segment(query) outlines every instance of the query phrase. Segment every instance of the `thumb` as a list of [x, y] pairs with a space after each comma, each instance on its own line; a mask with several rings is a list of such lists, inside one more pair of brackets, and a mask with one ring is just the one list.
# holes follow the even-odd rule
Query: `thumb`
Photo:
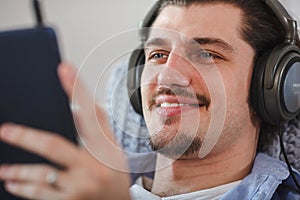
[[60, 79], [60, 81], [64, 90], [67, 94], [69, 98], [70, 99], [71, 99], [73, 91], [73, 87], [75, 83], [76, 76], [76, 72], [75, 67], [68, 63], [60, 63], [58, 67], [58, 75]]
[[98, 106], [97, 106], [93, 97], [89, 92], [83, 83], [77, 75], [75, 68], [71, 65], [66, 63], [59, 64], [58, 73], [61, 83], [71, 102], [72, 106], [72, 110], [76, 126], [77, 131], [82, 142], [84, 146], [97, 160], [106, 165], [112, 168], [117, 169], [123, 171], [127, 171], [127, 166], [122, 150], [116, 142], [110, 127], [105, 111]]

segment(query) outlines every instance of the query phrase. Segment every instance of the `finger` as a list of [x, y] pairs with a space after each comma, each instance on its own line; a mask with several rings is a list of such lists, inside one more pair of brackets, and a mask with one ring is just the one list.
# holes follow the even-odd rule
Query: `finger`
[[76, 73], [72, 66], [68, 64], [61, 64], [58, 71], [60, 79], [65, 90], [71, 100], [76, 127], [80, 138], [84, 145], [98, 160], [107, 165], [114, 168], [122, 169], [127, 171], [127, 168], [125, 164], [123, 153], [120, 147], [116, 144], [106, 116], [106, 113], [95, 104], [96, 100], [90, 94], [88, 90], [80, 79], [80, 77], [76, 76]]
[[98, 128], [98, 122], [96, 119], [95, 109], [96, 105], [92, 97], [83, 83], [80, 79], [76, 74], [75, 68], [69, 64], [65, 63], [59, 64], [58, 73], [59, 77], [63, 87], [69, 98], [71, 102], [71, 107], [74, 115], [74, 119], [76, 124], [77, 131], [83, 140], [83, 137], [85, 141], [95, 141], [95, 135], [99, 133]]
[[3, 141], [12, 145], [17, 146], [28, 151], [41, 156], [51, 161], [64, 167], [69, 166], [73, 164], [78, 162], [76, 158], [79, 152], [76, 146], [72, 143], [68, 141], [61, 136], [57, 134], [51, 133], [47, 131], [38, 130], [20, 125], [8, 123], [2, 125], [0, 129], [0, 137], [1, 141]]
[[45, 187], [44, 185], [40, 185], [28, 182], [23, 182], [9, 181], [4, 183], [4, 186], [7, 191], [16, 196], [17, 196], [28, 199], [37, 200], [47, 200], [60, 199], [64, 199], [62, 194], [58, 191], [53, 188], [49, 187]]
[[28, 164], [22, 165], [18, 164], [15, 164], [11, 165], [4, 165], [0, 166], [0, 180], [6, 181], [23, 182], [34, 182], [37, 184], [43, 184], [47, 186], [49, 186], [49, 175], [54, 172], [56, 176], [55, 185], [56, 188], [63, 188], [66, 180], [65, 179], [64, 171], [61, 171], [52, 167], [52, 166], [41, 164]]
[[61, 83], [64, 90], [67, 94], [69, 98], [72, 97], [73, 87], [75, 82], [76, 76], [76, 71], [74, 67], [70, 64], [66, 63], [61, 63], [58, 68], [58, 73], [60, 80]]
[[29, 164], [23, 165], [17, 164], [13, 164], [15, 165], [4, 165], [0, 166], [0, 179], [6, 181], [33, 182], [46, 183], [46, 179], [47, 175], [48, 174], [54, 170], [53, 167], [47, 166], [49, 165]]

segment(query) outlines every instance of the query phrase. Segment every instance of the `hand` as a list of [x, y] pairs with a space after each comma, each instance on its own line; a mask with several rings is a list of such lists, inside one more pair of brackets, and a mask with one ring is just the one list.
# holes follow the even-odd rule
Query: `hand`
[[79, 106], [79, 110], [74, 113], [78, 130], [86, 148], [77, 146], [56, 134], [48, 132], [14, 124], [5, 124], [1, 126], [0, 133], [0, 137], [1, 141], [17, 146], [41, 156], [55, 163], [63, 168], [58, 169], [46, 164], [20, 164], [4, 165], [0, 166], [0, 180], [4, 181], [6, 190], [13, 194], [24, 198], [45, 200], [50, 199], [86, 199], [92, 200], [107, 199], [129, 199], [129, 177], [127, 173], [127, 165], [122, 151], [115, 142], [103, 111], [99, 108], [95, 108], [92, 100], [86, 92], [81, 82], [76, 77], [74, 70], [69, 64], [61, 64], [58, 71], [61, 82], [70, 99], [73, 99], [76, 95], [76, 102]]

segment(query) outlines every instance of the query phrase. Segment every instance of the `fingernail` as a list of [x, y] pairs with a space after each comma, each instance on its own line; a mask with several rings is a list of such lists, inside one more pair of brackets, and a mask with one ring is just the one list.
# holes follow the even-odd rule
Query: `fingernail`
[[17, 184], [15, 182], [9, 181], [10, 182], [5, 182], [5, 188], [9, 191], [15, 191], [16, 189]]
[[72, 66], [70, 64], [64, 63], [65, 64], [61, 64], [60, 68], [61, 72], [62, 73], [66, 76], [73, 77], [75, 77], [76, 73]]
[[8, 166], [3, 165], [1, 166], [0, 167], [0, 179], [6, 178], [5, 177], [5, 176], [8, 170]]
[[7, 123], [3, 125], [2, 125], [0, 133], [0, 137], [3, 139], [8, 139], [13, 135], [15, 131], [14, 131], [15, 129], [13, 124], [11, 123]]

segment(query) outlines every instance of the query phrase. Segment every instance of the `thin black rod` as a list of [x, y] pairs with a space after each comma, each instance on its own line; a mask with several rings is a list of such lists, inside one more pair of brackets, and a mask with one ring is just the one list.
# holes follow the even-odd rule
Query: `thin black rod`
[[37, 26], [43, 26], [43, 19], [40, 7], [39, 1], [37, 0], [33, 0], [33, 7], [36, 19], [36, 22]]

